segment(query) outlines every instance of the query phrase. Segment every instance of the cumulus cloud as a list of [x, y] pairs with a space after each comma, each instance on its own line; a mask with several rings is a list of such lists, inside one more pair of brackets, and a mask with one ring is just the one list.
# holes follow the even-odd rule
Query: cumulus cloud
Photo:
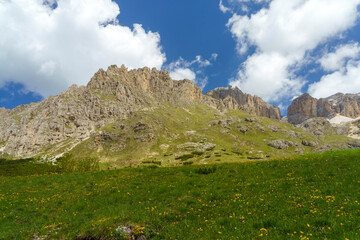
[[195, 72], [194, 72], [188, 68], [184, 68], [180, 67], [179, 68], [175, 68], [171, 73], [170, 71], [170, 75], [173, 80], [180, 80], [187, 79], [195, 81], [196, 76]]
[[359, 43], [348, 43], [350, 44], [342, 45], [337, 47], [334, 52], [329, 53], [323, 56], [319, 61], [324, 70], [331, 72], [321, 78], [319, 82], [314, 83], [309, 86], [309, 93], [314, 96], [318, 98], [327, 97], [334, 94], [338, 92], [349, 93], [356, 93], [360, 92], [360, 48]]
[[134, 68], [146, 66], [161, 68], [166, 60], [160, 44], [160, 35], [150, 31], [146, 32], [141, 25], [136, 24], [131, 28], [122, 25], [117, 21], [117, 17], [120, 13], [119, 5], [110, 0], [16, 0], [0, 2], [0, 86], [9, 81], [14, 81], [24, 84], [27, 89], [39, 93], [45, 97], [52, 94], [56, 94], [73, 83], [84, 85], [100, 67], [105, 68], [112, 64], [124, 64], [130, 68]]
[[356, 93], [360, 92], [360, 61], [353, 62], [348, 62], [344, 70], [334, 72], [330, 74], [323, 76], [319, 82], [314, 83], [309, 86], [309, 93], [313, 96], [319, 98], [323, 97], [327, 97], [334, 94], [338, 92], [349, 93]]
[[302, 78], [297, 76], [296, 72], [302, 65], [307, 63], [307, 53], [310, 52], [333, 37], [338, 36], [346, 30], [354, 26], [358, 17], [358, 13], [357, 8], [360, 4], [360, 0], [350, 0], [346, 1], [334, 0], [322, 1], [324, 0], [272, 0], [268, 7], [263, 8], [257, 12], [250, 15], [245, 15], [233, 14], [227, 25], [232, 33], [237, 42], [237, 49], [240, 55], [248, 52], [249, 47], [254, 46], [256, 50], [254, 54], [248, 57], [240, 68], [238, 76], [230, 81], [231, 85], [240, 87], [244, 91], [259, 95], [266, 100], [278, 101], [286, 97], [300, 93], [305, 82]]
[[345, 63], [349, 60], [356, 59], [360, 58], [360, 48], [359, 43], [355, 42], [357, 43], [351, 43], [344, 45], [337, 46], [335, 51], [330, 53], [325, 54], [319, 61], [319, 62], [324, 70], [329, 71], [334, 71], [339, 70], [345, 67]]
[[212, 61], [216, 61], [218, 55], [217, 53], [213, 53], [210, 58], [210, 60], [206, 59], [204, 59], [200, 56], [196, 56], [194, 60], [190, 61], [186, 61], [181, 56], [178, 60], [171, 63], [167, 66], [165, 67], [170, 73], [171, 78], [175, 80], [179, 80], [188, 79], [193, 81], [203, 89], [207, 84], [208, 82], [208, 78], [204, 76], [204, 69], [212, 64]]
[[294, 59], [286, 57], [278, 53], [274, 52], [272, 53], [258, 53], [254, 54], [247, 59], [243, 65], [244, 70], [240, 70], [236, 79], [230, 81], [230, 85], [238, 87], [246, 92], [252, 93], [262, 97], [266, 101], [272, 100], [273, 101], [277, 101], [284, 97], [289, 97], [294, 93], [298, 93], [304, 83], [302, 79], [298, 78], [289, 70], [289, 66], [293, 63]]

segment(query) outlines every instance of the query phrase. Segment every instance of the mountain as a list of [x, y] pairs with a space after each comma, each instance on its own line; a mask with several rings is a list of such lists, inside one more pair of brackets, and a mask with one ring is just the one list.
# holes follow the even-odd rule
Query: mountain
[[288, 112], [287, 117], [289, 122], [293, 124], [298, 124], [310, 118], [319, 117], [332, 118], [338, 115], [351, 118], [356, 118], [360, 116], [360, 94], [348, 94], [338, 93], [329, 97], [317, 99], [310, 96], [307, 92], [299, 97], [293, 100], [291, 104], [288, 108]]
[[189, 80], [175, 81], [171, 80], [167, 72], [146, 68], [128, 71], [125, 67], [110, 66], [107, 71], [100, 69], [92, 78], [86, 87], [74, 85], [57, 96], [50, 97], [41, 102], [17, 107], [11, 111], [2, 109], [0, 113], [3, 120], [0, 124], [0, 142], [6, 143], [3, 147], [5, 153], [16, 156], [27, 157], [40, 153], [44, 148], [72, 138], [79, 142], [90, 137], [91, 133], [113, 121], [120, 118], [126, 118], [130, 113], [156, 107], [164, 103], [185, 106], [192, 103], [202, 101], [201, 89]]
[[209, 105], [214, 107], [220, 110], [228, 109], [232, 109], [241, 110], [245, 112], [253, 115], [262, 116], [274, 119], [281, 119], [281, 114], [279, 108], [273, 105], [268, 104], [260, 98], [256, 96], [252, 96], [244, 93], [236, 87], [235, 88], [229, 87], [226, 88], [222, 87], [221, 88], [217, 88], [208, 92], [204, 96], [204, 102]]
[[280, 112], [278, 108], [266, 103], [260, 98], [242, 93], [238, 88], [218, 88], [203, 95], [200, 88], [189, 80], [176, 81], [171, 79], [168, 72], [145, 68], [129, 70], [124, 66], [119, 67], [112, 65], [105, 71], [101, 69], [93, 76], [87, 86], [73, 86], [56, 96], [52, 96], [40, 102], [21, 106], [12, 110], [0, 109], [0, 157], [11, 158], [35, 157], [49, 160], [55, 159], [68, 151], [76, 159], [92, 157], [100, 159], [102, 164], [112, 166], [136, 165], [148, 163], [167, 165], [189, 164], [193, 162], [206, 163], [217, 161], [236, 161], [250, 159], [276, 158], [297, 153], [317, 152], [329, 149], [345, 149], [360, 146], [356, 141], [341, 135], [331, 129], [324, 130], [322, 135], [315, 135], [305, 127], [301, 128], [280, 121]]

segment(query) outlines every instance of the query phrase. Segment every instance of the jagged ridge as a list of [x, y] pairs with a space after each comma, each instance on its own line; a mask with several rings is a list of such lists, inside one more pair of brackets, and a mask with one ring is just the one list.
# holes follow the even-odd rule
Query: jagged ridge
[[314, 98], [307, 93], [306, 93], [293, 100], [291, 104], [288, 108], [288, 112], [287, 116], [290, 123], [294, 124], [298, 124], [310, 118], [319, 117], [331, 118], [338, 114], [348, 117], [352, 118], [356, 118], [360, 116], [360, 94], [348, 94], [338, 93], [327, 98], [322, 98], [318, 99]]
[[94, 131], [119, 118], [126, 118], [129, 113], [146, 109], [165, 103], [179, 105], [184, 105], [202, 101], [201, 89], [189, 80], [175, 81], [171, 79], [167, 71], [145, 68], [129, 71], [123, 65], [120, 69], [114, 65], [109, 67], [107, 71], [100, 69], [92, 78], [86, 87], [73, 85], [67, 90], [56, 96], [50, 97], [38, 103], [20, 106], [12, 110], [1, 109], [0, 114], [2, 118], [0, 125], [0, 149], [5, 153], [16, 156], [27, 157], [39, 153], [43, 148], [72, 138], [81, 141], [88, 138]]
[[87, 86], [79, 86], [74, 85], [57, 96], [52, 96], [40, 102], [18, 107], [12, 110], [0, 109], [0, 115], [2, 119], [0, 123], [0, 154], [21, 157], [29, 157], [54, 148], [59, 152], [65, 152], [70, 150], [77, 144], [91, 137], [94, 132], [112, 122], [126, 118], [131, 114], [138, 111], [153, 109], [169, 104], [173, 106], [184, 107], [195, 104], [207, 104], [221, 111], [225, 111], [229, 109], [239, 109], [251, 114], [277, 119], [280, 119], [280, 111], [276, 107], [266, 103], [260, 98], [242, 93], [238, 88], [220, 88], [203, 95], [200, 88], [193, 81], [187, 80], [176, 81], [171, 79], [167, 71], [159, 71], [155, 69], [143, 68], [129, 71], [124, 65], [119, 68], [114, 64], [105, 71], [101, 69], [93, 76]]
[[253, 115], [262, 116], [274, 119], [281, 119], [281, 114], [279, 108], [273, 105], [267, 103], [260, 98], [252, 95], [243, 93], [239, 88], [226, 87], [221, 87], [215, 89], [208, 92], [204, 95], [204, 102], [209, 105], [214, 107], [222, 111], [226, 109], [234, 109], [241, 110]]

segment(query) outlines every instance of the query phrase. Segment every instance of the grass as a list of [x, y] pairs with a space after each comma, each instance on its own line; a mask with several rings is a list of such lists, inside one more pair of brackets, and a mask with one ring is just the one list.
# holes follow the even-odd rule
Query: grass
[[[115, 168], [141, 166], [143, 161], [161, 161], [163, 166], [181, 166], [186, 159], [175, 159], [182, 155], [188, 154], [189, 159], [196, 165], [204, 163], [213, 164], [222, 158], [222, 162], [232, 162], [247, 161], [247, 159], [272, 159], [292, 156], [297, 148], [306, 153], [310, 153], [316, 149], [300, 145], [303, 139], [319, 142], [319, 147], [325, 143], [334, 144], [340, 142], [343, 146], [350, 139], [336, 135], [326, 136], [320, 139], [301, 129], [297, 128], [292, 125], [263, 117], [257, 117], [255, 122], [244, 121], [245, 118], [254, 117], [239, 110], [230, 110], [226, 113], [221, 114], [216, 110], [201, 104], [190, 106], [186, 109], [163, 104], [157, 108], [137, 112], [127, 118], [110, 123], [99, 130], [107, 134], [121, 137], [122, 148], [118, 148], [120, 140], [104, 140], [98, 145], [93, 144], [97, 141], [92, 137], [78, 145], [70, 151], [76, 159], [84, 157], [101, 159], [103, 166], [110, 165]], [[134, 138], [138, 135], [144, 135], [148, 133], [135, 133], [133, 127], [136, 122], [147, 123], [155, 137], [150, 142], [137, 142]], [[268, 146], [268, 142], [277, 139], [287, 139], [298, 145], [280, 151]], [[202, 154], [205, 149], [191, 149], [185, 150], [177, 147], [189, 142], [196, 143], [212, 143], [214, 147], [205, 151], [209, 154]], [[239, 131], [239, 126], [245, 126], [250, 129], [244, 134]], [[221, 120], [224, 124], [210, 124]], [[295, 132], [299, 133], [302, 137], [295, 136]], [[161, 148], [162, 144], [169, 147]], [[227, 125], [227, 120], [233, 121]], [[221, 150], [222, 154], [215, 154]]]
[[35, 175], [53, 173], [57, 172], [61, 172], [60, 168], [58, 166], [54, 166], [50, 164], [44, 163], [39, 163], [35, 162], [38, 160], [29, 158], [29, 159], [14, 160], [10, 160], [0, 159], [0, 176], [4, 177], [15, 176], [24, 176]]
[[[245, 161], [249, 159], [273, 159], [290, 157], [295, 153], [304, 154], [331, 149], [335, 150], [348, 148], [348, 142], [353, 140], [345, 136], [336, 135], [333, 129], [328, 130], [324, 136], [315, 136], [303, 130], [292, 125], [264, 117], [256, 117], [254, 122], [245, 119], [254, 117], [240, 110], [230, 110], [224, 113], [203, 104], [197, 104], [182, 108], [164, 103], [143, 111], [137, 111], [123, 119], [117, 119], [96, 130], [87, 140], [79, 141], [75, 138], [70, 138], [55, 144], [45, 146], [36, 157], [48, 159], [65, 152], [70, 152], [75, 160], [92, 158], [100, 160], [101, 169], [143, 166], [142, 161], [162, 161], [161, 166], [182, 166], [186, 160], [190, 160], [194, 165], [201, 164], [214, 164], [220, 161], [230, 163]], [[268, 143], [277, 139], [287, 139], [295, 144], [291, 148], [279, 150], [269, 147]], [[196, 144], [213, 144], [214, 148], [206, 149], [197, 148], [191, 149], [182, 149], [178, 147], [190, 142]], [[139, 132], [134, 132], [134, 124], [138, 122], [148, 124], [149, 131]], [[316, 147], [308, 147], [301, 144], [303, 139], [319, 143]], [[99, 140], [99, 132], [112, 137]], [[6, 155], [0, 152], [0, 158], [14, 159], [13, 156]], [[188, 154], [189, 159], [177, 159], [181, 155]], [[14, 117], [23, 108], [15, 108]], [[139, 141], [139, 136], [145, 138], [143, 142]], [[147, 138], [147, 134], [151, 134], [151, 139]], [[247, 128], [246, 132], [239, 131]], [[0, 142], [0, 146], [7, 144]], [[164, 148], [160, 146], [168, 146]]]
[[181, 156], [174, 158], [177, 160], [185, 161], [194, 157], [196, 155], [192, 154], [184, 154], [186, 155], [181, 155]]
[[[16, 170], [9, 175], [0, 170], [0, 239], [30, 239], [36, 236], [41, 236], [45, 239], [71, 239], [91, 237], [98, 239], [120, 239], [119, 226], [127, 226], [154, 239], [360, 239], [360, 150], [351, 150], [301, 156], [291, 159], [267, 161], [251, 161], [243, 163], [234, 163], [200, 166], [186, 166], [170, 168], [145, 168], [112, 170], [108, 171], [63, 173], [59, 172], [31, 175], [16, 176]], [[1, 168], [8, 164], [3, 161]]]
[[73, 159], [70, 154], [64, 154], [62, 157], [57, 159], [57, 164], [55, 165], [49, 162], [34, 158], [21, 159], [17, 160], [12, 160], [0, 159], [0, 177], [23, 176], [28, 176], [49, 174], [58, 173], [81, 172], [95, 171], [99, 169], [99, 162], [96, 158]]

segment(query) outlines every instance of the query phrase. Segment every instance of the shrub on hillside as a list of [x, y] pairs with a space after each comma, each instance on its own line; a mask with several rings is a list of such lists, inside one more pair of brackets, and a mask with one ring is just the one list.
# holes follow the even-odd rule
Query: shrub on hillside
[[90, 158], [77, 159], [73, 158], [72, 154], [66, 153], [61, 157], [57, 159], [58, 165], [64, 172], [77, 172], [94, 171], [99, 170], [99, 159], [94, 157]]

